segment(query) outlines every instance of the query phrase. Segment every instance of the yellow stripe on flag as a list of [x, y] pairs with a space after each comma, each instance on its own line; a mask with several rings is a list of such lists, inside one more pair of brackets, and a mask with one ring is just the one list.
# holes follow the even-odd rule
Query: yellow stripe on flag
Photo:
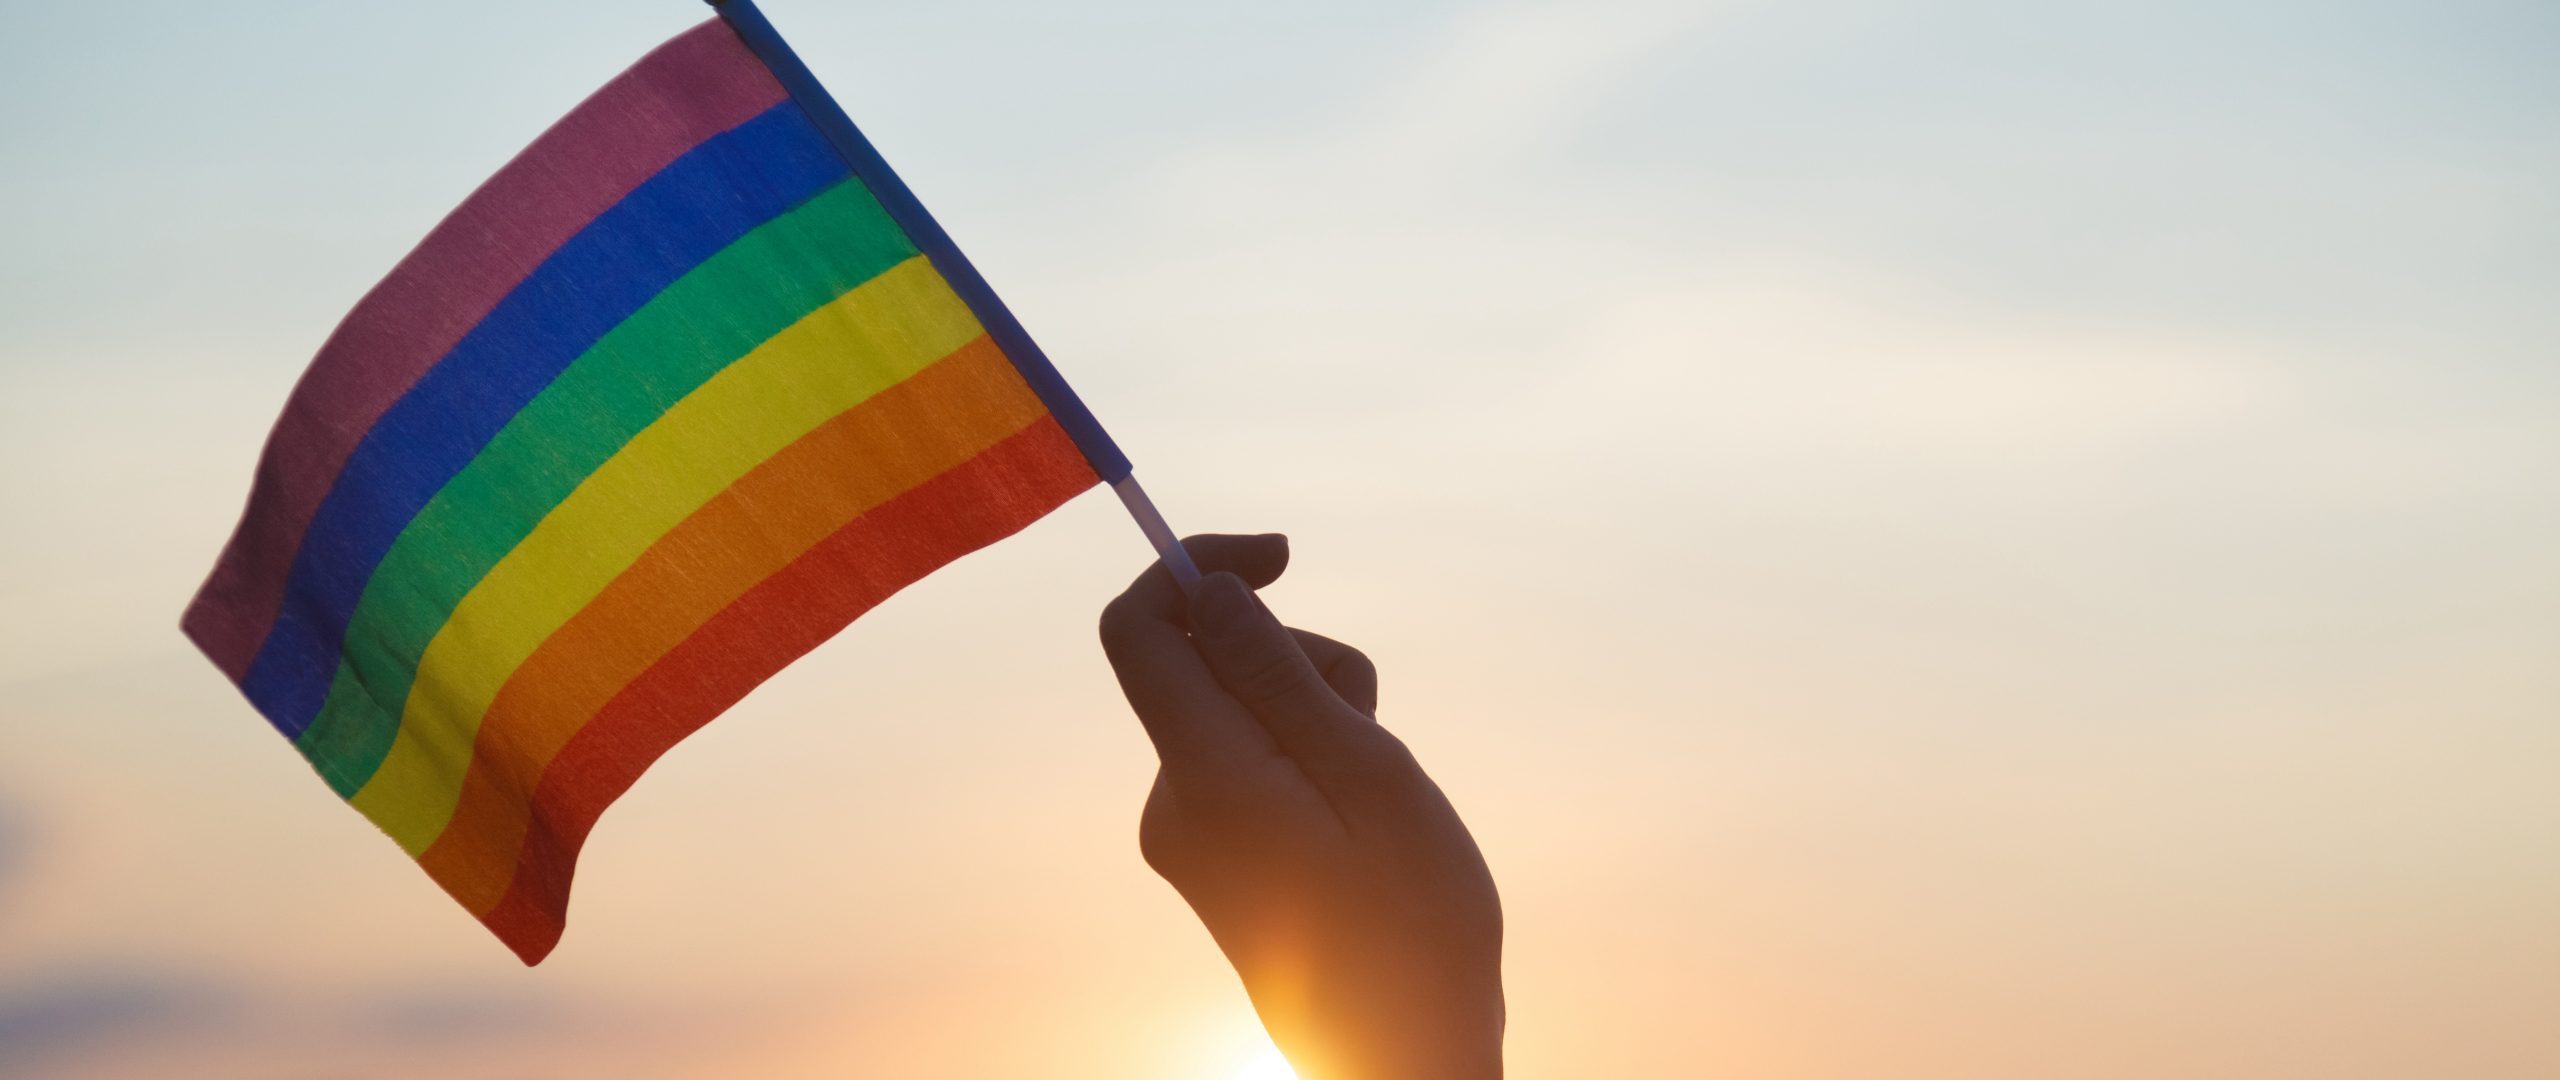
[[982, 332], [974, 317], [923, 257], [901, 263], [808, 316], [705, 382], [596, 470], [464, 598], [423, 654], [395, 742], [383, 765], [350, 801], [414, 856], [431, 844], [451, 815], [469, 764], [481, 717], [513, 671], [669, 529], [763, 461], [831, 418], [959, 348]]

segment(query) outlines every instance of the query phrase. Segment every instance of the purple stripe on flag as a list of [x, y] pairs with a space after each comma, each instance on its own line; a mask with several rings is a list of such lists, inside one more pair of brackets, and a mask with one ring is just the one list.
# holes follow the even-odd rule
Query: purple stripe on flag
[[349, 456], [377, 419], [561, 244], [688, 150], [787, 99], [784, 90], [720, 20], [714, 19], [663, 45], [560, 120], [466, 200], [360, 302], [334, 332], [295, 388], [267, 441], [243, 518], [181, 624], [189, 636], [235, 682], [248, 669], [271, 626], [305, 529]]

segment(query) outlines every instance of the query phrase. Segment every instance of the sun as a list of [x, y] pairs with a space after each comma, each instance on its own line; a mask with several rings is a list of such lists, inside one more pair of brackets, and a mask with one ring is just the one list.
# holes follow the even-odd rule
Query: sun
[[1282, 1054], [1276, 1049], [1267, 1049], [1240, 1068], [1233, 1076], [1233, 1080], [1298, 1080], [1297, 1075]]

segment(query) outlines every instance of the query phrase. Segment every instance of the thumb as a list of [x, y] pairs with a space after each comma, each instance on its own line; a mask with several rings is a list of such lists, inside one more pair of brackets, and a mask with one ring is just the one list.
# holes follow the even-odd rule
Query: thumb
[[1281, 624], [1239, 576], [1221, 571], [1204, 577], [1190, 598], [1188, 614], [1194, 645], [1221, 686], [1261, 722], [1282, 751], [1321, 782], [1317, 774], [1356, 769], [1372, 756], [1390, 752], [1394, 739], [1330, 687], [1291, 631]]

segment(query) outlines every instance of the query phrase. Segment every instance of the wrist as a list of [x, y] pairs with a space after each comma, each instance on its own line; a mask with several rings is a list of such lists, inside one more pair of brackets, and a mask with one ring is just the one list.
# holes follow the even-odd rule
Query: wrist
[[1498, 984], [1486, 990], [1435, 994], [1418, 1004], [1396, 1007], [1372, 1000], [1359, 1007], [1340, 1024], [1321, 1023], [1289, 1033], [1279, 1025], [1268, 1025], [1303, 1080], [1499, 1080], [1503, 1075], [1504, 1001]]

